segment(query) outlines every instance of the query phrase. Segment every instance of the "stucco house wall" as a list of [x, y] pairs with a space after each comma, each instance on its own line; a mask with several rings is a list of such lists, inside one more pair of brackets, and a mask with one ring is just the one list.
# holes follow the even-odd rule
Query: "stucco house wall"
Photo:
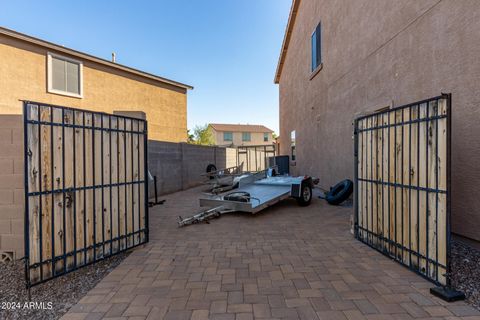
[[224, 146], [232, 144], [235, 146], [239, 146], [262, 145], [272, 145], [273, 143], [272, 133], [268, 131], [268, 141], [264, 141], [264, 133], [258, 132], [251, 132], [250, 137], [251, 135], [251, 141], [242, 141], [242, 132], [232, 132], [233, 137], [233, 141], [224, 141], [224, 131], [217, 131], [211, 128], [214, 139], [214, 144], [220, 146]]
[[[149, 138], [156, 140], [175, 142], [185, 142], [187, 137], [187, 87], [178, 86], [122, 70], [89, 60], [83, 59], [36, 44], [13, 37], [0, 32], [0, 114], [22, 114], [22, 100], [27, 100], [110, 113], [114, 111], [141, 111], [145, 112], [149, 127]], [[47, 92], [47, 52], [55, 53], [83, 62], [83, 98], [76, 98], [54, 94]]]
[[[294, 173], [318, 176], [322, 185], [331, 185], [339, 180], [353, 177], [353, 120], [356, 114], [389, 106], [397, 106], [438, 95], [442, 92], [452, 93], [452, 195], [453, 232], [480, 241], [480, 172], [477, 159], [480, 159], [480, 146], [478, 142], [480, 114], [480, 91], [478, 85], [480, 78], [480, 6], [478, 0], [424, 0], [420, 1], [406, 0], [391, 1], [379, 0], [334, 1], [326, 0], [295, 0], [296, 18], [292, 28], [282, 67], [277, 71], [276, 80], [279, 84], [281, 153], [290, 154], [289, 138], [292, 130], [296, 131], [296, 166], [291, 168]], [[311, 58], [310, 38], [320, 20], [322, 25], [322, 69], [314, 76], [310, 70]]]

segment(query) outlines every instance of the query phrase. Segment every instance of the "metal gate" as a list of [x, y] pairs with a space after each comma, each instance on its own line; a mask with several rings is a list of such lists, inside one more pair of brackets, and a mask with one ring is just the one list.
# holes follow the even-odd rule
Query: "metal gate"
[[440, 96], [369, 115], [358, 117], [355, 122], [355, 237], [435, 283], [442, 285], [449, 285], [450, 221], [450, 173], [451, 95], [443, 94]]
[[26, 101], [24, 107], [25, 242], [25, 271], [27, 287], [38, 284], [144, 243], [148, 242], [147, 159], [147, 121], [127, 117]]
[[237, 146], [237, 165], [243, 164], [243, 170], [250, 172], [256, 172], [264, 170], [269, 167], [269, 157], [274, 157], [276, 154], [276, 150], [275, 145], [271, 144], [272, 145], [263, 145], [241, 146]]

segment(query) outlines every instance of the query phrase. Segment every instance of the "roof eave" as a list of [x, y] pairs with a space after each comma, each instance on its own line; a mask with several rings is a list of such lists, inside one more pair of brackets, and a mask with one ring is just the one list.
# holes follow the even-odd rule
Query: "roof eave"
[[146, 72], [120, 64], [82, 52], [62, 46], [37, 38], [0, 26], [0, 33], [10, 37], [24, 41], [50, 49], [94, 62], [114, 68], [157, 81], [188, 90], [192, 90], [194, 87], [190, 85], [165, 78]]
[[293, 28], [298, 10], [301, 0], [292, 0], [292, 5], [290, 11], [289, 17], [286, 28], [282, 45], [278, 62], [274, 79], [274, 83], [277, 84], [279, 83], [284, 63], [292, 33]]

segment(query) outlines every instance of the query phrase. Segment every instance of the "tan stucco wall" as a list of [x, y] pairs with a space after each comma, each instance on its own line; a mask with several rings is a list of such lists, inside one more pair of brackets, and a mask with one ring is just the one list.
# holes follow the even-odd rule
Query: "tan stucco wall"
[[[356, 113], [391, 105], [397, 106], [449, 92], [453, 94], [452, 117], [452, 199], [453, 231], [464, 236], [480, 240], [480, 172], [477, 159], [480, 159], [480, 145], [478, 141], [480, 114], [480, 91], [478, 87], [480, 79], [480, 6], [478, 0], [424, 0], [420, 1], [402, 0], [395, 1], [375, 0], [340, 1], [320, 0], [302, 0], [299, 9], [280, 81], [280, 120], [281, 152], [288, 155], [290, 131], [296, 130], [297, 159], [294, 173], [315, 175], [321, 178], [320, 184], [326, 186], [331, 185], [341, 179], [353, 177], [353, 157], [352, 122]], [[322, 21], [322, 45], [323, 69], [310, 81], [310, 35], [320, 20]]]
[[232, 142], [234, 146], [239, 146], [262, 145], [269, 145], [273, 144], [272, 133], [268, 133], [269, 137], [267, 142], [264, 141], [264, 133], [256, 132], [251, 132], [251, 141], [242, 141], [242, 132], [232, 132], [233, 137], [233, 141], [225, 141], [223, 136], [224, 132], [222, 131], [217, 131], [211, 128], [210, 129], [213, 136], [215, 145], [223, 146], [232, 144]]
[[186, 141], [187, 123], [187, 97], [185, 89], [162, 83], [120, 70], [88, 61], [83, 61], [83, 79], [84, 97], [80, 99], [53, 94], [47, 92], [47, 49], [42, 47], [9, 37], [4, 35], [0, 35], [0, 114], [22, 114], [22, 103], [18, 100], [28, 100], [110, 113], [116, 110], [141, 111], [146, 112], [150, 139], [177, 142]]

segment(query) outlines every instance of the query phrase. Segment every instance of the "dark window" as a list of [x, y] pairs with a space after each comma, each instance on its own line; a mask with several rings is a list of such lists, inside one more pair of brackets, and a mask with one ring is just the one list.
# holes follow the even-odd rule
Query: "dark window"
[[233, 139], [233, 133], [231, 132], [225, 132], [224, 131], [223, 136], [224, 141], [232, 141]]
[[291, 161], [296, 161], [296, 132], [294, 129], [291, 133]]
[[316, 70], [320, 65], [322, 63], [321, 54], [321, 23], [319, 23], [316, 28], [311, 37], [311, 69], [312, 72]]
[[264, 142], [268, 142], [269, 140], [269, 134], [268, 133], [264, 133]]
[[243, 132], [242, 135], [242, 141], [251, 141], [251, 136], [250, 132]]

